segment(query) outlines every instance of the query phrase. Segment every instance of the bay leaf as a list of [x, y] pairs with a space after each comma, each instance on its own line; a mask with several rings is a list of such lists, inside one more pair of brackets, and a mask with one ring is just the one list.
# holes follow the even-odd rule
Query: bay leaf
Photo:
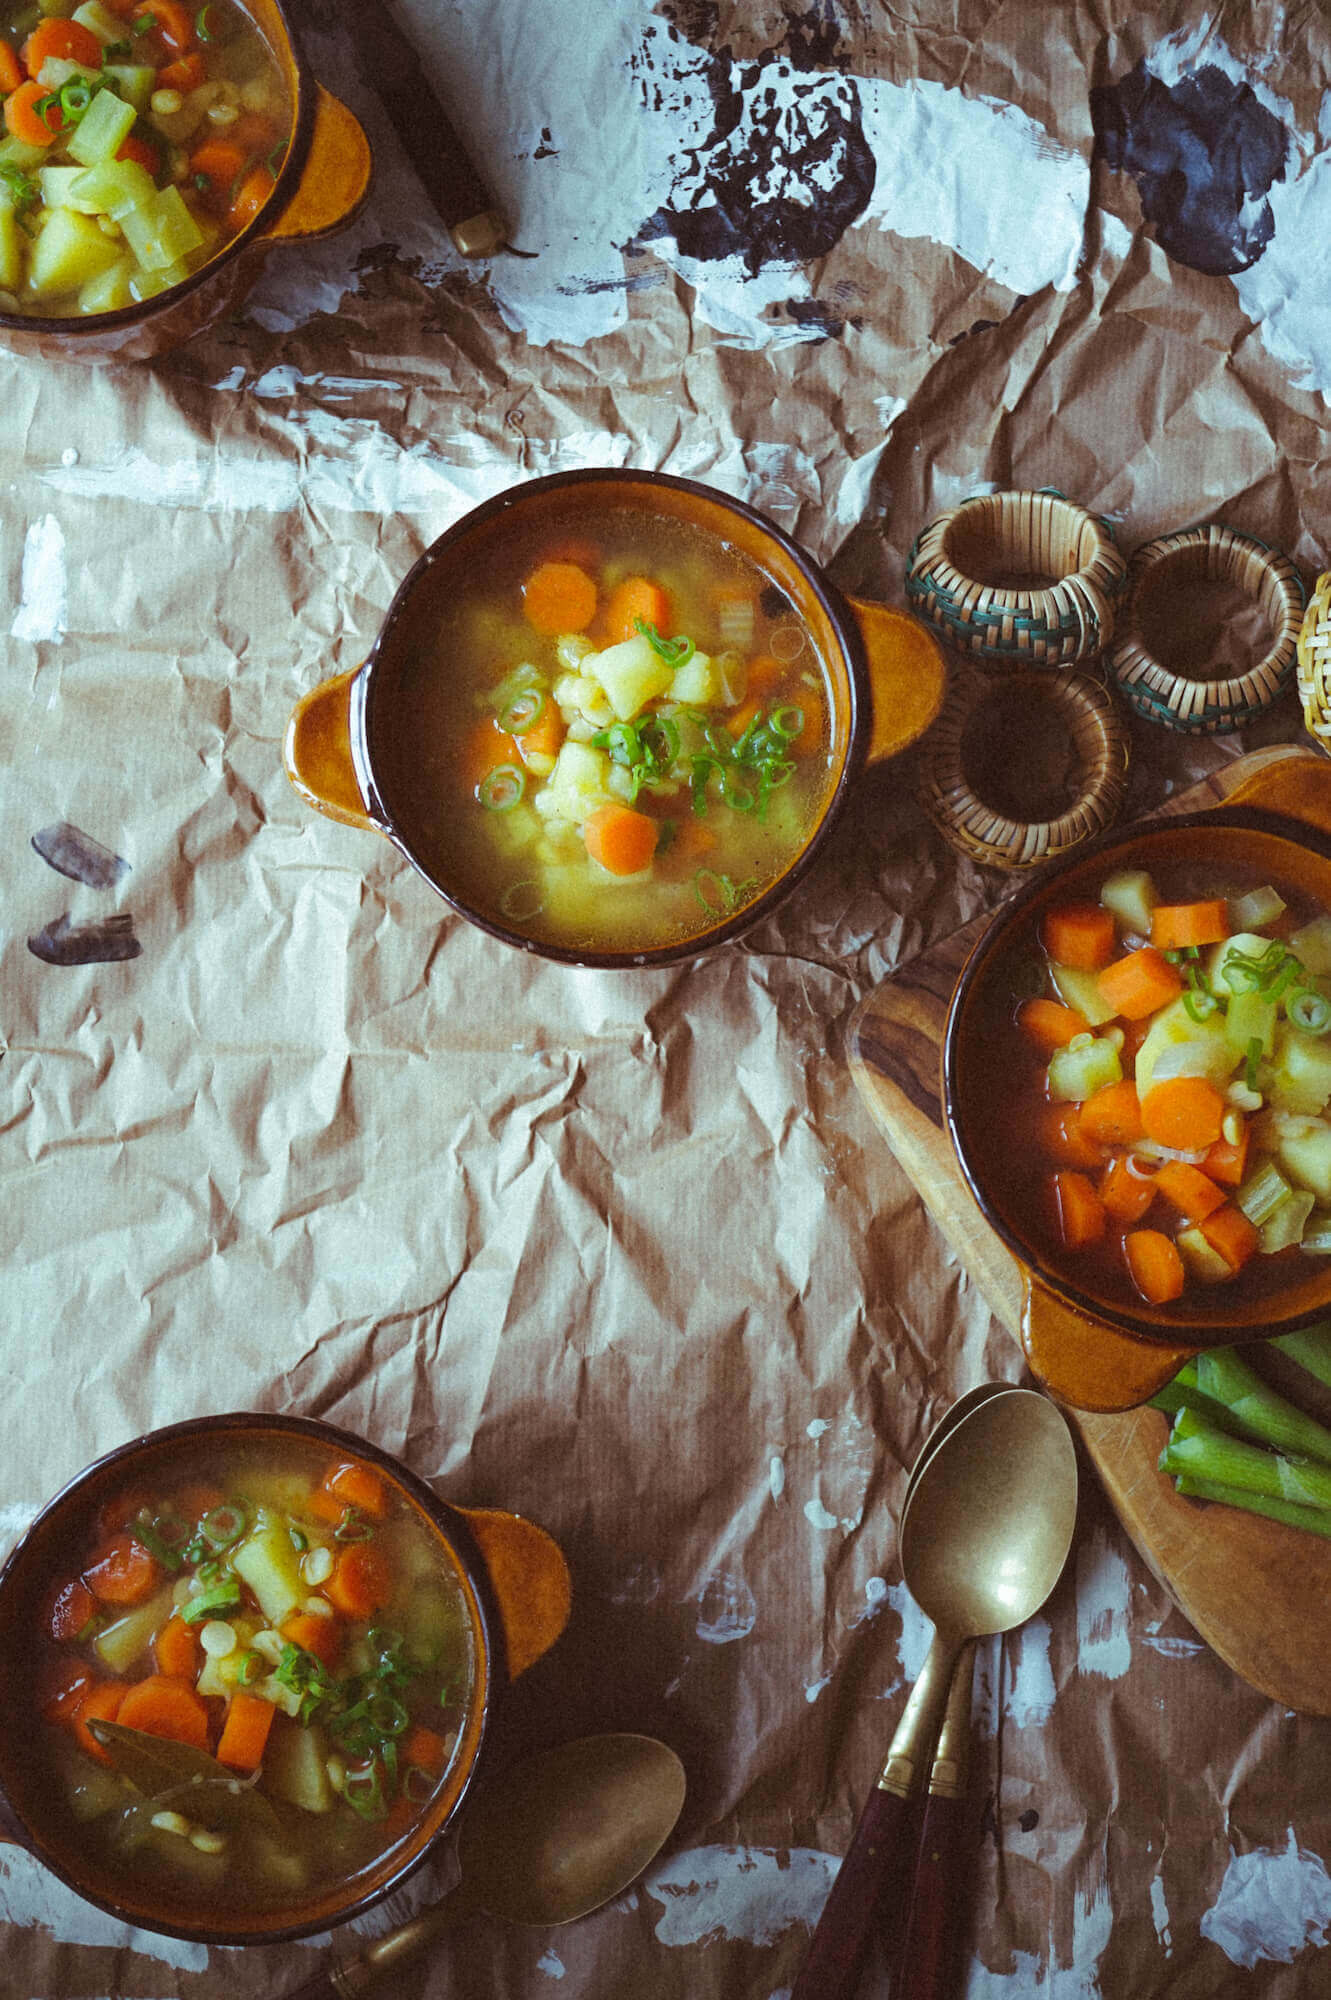
[[152, 1735], [107, 1720], [88, 1718], [88, 1728], [115, 1766], [157, 1810], [171, 1810], [212, 1831], [245, 1830], [276, 1836], [281, 1832], [281, 1819], [268, 1799], [205, 1751], [188, 1744]]

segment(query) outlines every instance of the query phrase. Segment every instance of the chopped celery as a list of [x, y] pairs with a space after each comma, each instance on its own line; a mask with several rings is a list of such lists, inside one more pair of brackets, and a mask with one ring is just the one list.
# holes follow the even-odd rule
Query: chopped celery
[[85, 167], [92, 167], [112, 158], [129, 134], [138, 114], [134, 106], [120, 98], [113, 90], [103, 89], [98, 91], [66, 145], [70, 157]]
[[95, 34], [104, 46], [121, 40], [125, 34], [125, 24], [106, 8], [100, 0], [84, 0], [73, 11], [72, 18]]
[[79, 171], [76, 184], [72, 191], [76, 198], [75, 204], [91, 211], [105, 213], [118, 220], [131, 208], [141, 208], [152, 202], [157, 192], [151, 176], [137, 161], [110, 161]]
[[1224, 1407], [1227, 1413], [1222, 1425], [1279, 1450], [1331, 1463], [1331, 1431], [1272, 1388], [1233, 1348], [1208, 1349], [1197, 1356], [1195, 1364], [1198, 1389]]
[[1203, 1479], [1190, 1474], [1176, 1476], [1176, 1490], [1182, 1496], [1230, 1506], [1326, 1537], [1331, 1537], [1331, 1509], [1258, 1495], [1220, 1481]]
[[1117, 1010], [1106, 1002], [1100, 992], [1098, 974], [1052, 962], [1049, 969], [1054, 987], [1060, 999], [1080, 1013], [1092, 1029], [1116, 1018]]
[[104, 64], [102, 75], [119, 96], [141, 113], [146, 111], [156, 83], [157, 72], [151, 65]]
[[1199, 1387], [1196, 1363], [1191, 1361], [1184, 1364], [1173, 1378], [1150, 1398], [1150, 1406], [1172, 1418], [1180, 1410], [1186, 1407], [1197, 1409], [1223, 1429], [1227, 1413], [1224, 1405]]
[[48, 156], [49, 148], [30, 144], [10, 135], [0, 142], [0, 166], [13, 166], [26, 173], [43, 164]]
[[1331, 1387], [1331, 1319], [1288, 1334], [1273, 1337], [1270, 1344], [1302, 1367], [1324, 1386]]
[[1259, 1249], [1261, 1254], [1274, 1254], [1302, 1242], [1305, 1226], [1314, 1207], [1314, 1196], [1306, 1190], [1300, 1190], [1290, 1195], [1261, 1226], [1259, 1234]]
[[1331, 1254], [1331, 1214], [1320, 1212], [1310, 1217], [1305, 1225], [1301, 1240], [1301, 1248], [1312, 1254]]
[[1233, 994], [1229, 997], [1225, 1018], [1225, 1035], [1237, 1061], [1246, 1061], [1252, 1040], [1260, 1042], [1260, 1056], [1270, 1056], [1274, 1046], [1278, 1007], [1255, 990]]
[[1315, 975], [1331, 973], [1331, 917], [1324, 916], [1317, 918], [1294, 933], [1290, 939], [1290, 948], [1300, 959], [1309, 972]]
[[203, 233], [175, 185], [161, 190], [142, 207], [126, 211], [119, 220], [125, 237], [143, 271], [164, 272], [168, 267], [181, 263], [189, 253], [201, 247], [204, 241]]
[[1048, 1095], [1053, 1102], [1081, 1102], [1106, 1085], [1122, 1081], [1122, 1067], [1118, 1044], [1105, 1037], [1079, 1036], [1065, 1046], [1054, 1051], [1048, 1066]]
[[1235, 931], [1256, 932], [1274, 922], [1286, 909], [1286, 903], [1269, 884], [1230, 900], [1229, 912]]
[[1216, 1480], [1268, 1498], [1331, 1509], [1331, 1465], [1304, 1457], [1293, 1457], [1235, 1437], [1213, 1424], [1195, 1410], [1185, 1408], [1178, 1413], [1158, 1465], [1163, 1472]]
[[1241, 1184], [1234, 1197], [1235, 1203], [1254, 1226], [1261, 1227], [1292, 1194], [1291, 1186], [1271, 1160], [1267, 1159]]

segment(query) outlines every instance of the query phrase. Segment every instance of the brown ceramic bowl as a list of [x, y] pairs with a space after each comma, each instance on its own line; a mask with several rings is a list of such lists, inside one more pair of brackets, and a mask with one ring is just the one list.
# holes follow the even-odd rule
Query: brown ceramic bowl
[[[545, 1532], [514, 1514], [449, 1506], [394, 1458], [346, 1432], [315, 1420], [235, 1412], [175, 1424], [125, 1444], [83, 1471], [46, 1505], [0, 1570], [0, 1685], [10, 1726], [0, 1735], [0, 1833], [25, 1846], [80, 1895], [126, 1923], [165, 1934], [215, 1944], [267, 1943], [321, 1932], [377, 1904], [413, 1872], [444, 1837], [475, 1778], [495, 1702], [508, 1682], [550, 1646], [566, 1624], [569, 1607], [568, 1571], [558, 1547]], [[101, 1505], [162, 1467], [178, 1480], [192, 1452], [227, 1439], [250, 1445], [258, 1438], [308, 1441], [374, 1467], [406, 1507], [432, 1532], [458, 1585], [472, 1637], [476, 1676], [454, 1765], [427, 1811], [405, 1837], [360, 1872], [289, 1906], [255, 1909], [252, 1917], [220, 1912], [186, 1893], [159, 1893], [74, 1849], [53, 1815], [40, 1761], [28, 1757], [21, 1720], [34, 1709], [32, 1636], [43, 1595], [67, 1568]]]
[[1331, 763], [1312, 755], [1272, 764], [1242, 784], [1223, 807], [1142, 824], [1102, 837], [1063, 864], [1052, 866], [999, 910], [963, 969], [949, 1008], [942, 1054], [942, 1090], [948, 1131], [961, 1169], [982, 1214], [1018, 1260], [1023, 1284], [1022, 1340], [1032, 1371], [1056, 1397], [1075, 1408], [1103, 1411], [1127, 1409], [1149, 1398], [1189, 1356], [1207, 1347], [1248, 1341], [1286, 1332], [1331, 1315], [1331, 1258], [1308, 1257], [1274, 1290], [1194, 1286], [1170, 1306], [1129, 1305], [1098, 1290], [1071, 1265], [1060, 1267], [1031, 1242], [1004, 1189], [1004, 1156], [1011, 1137], [994, 1131], [992, 1083], [996, 1030], [1011, 1013], [1009, 974], [1016, 958], [1029, 951], [1043, 911], [1054, 902], [1088, 896], [1109, 870], [1194, 861], [1223, 877], [1227, 868], [1289, 890], [1331, 911]]
[[354, 114], [319, 85], [301, 51], [292, 8], [285, 0], [242, 0], [278, 60], [294, 112], [293, 138], [273, 189], [262, 210], [223, 250], [182, 283], [140, 304], [100, 314], [59, 317], [0, 313], [0, 346], [48, 359], [145, 360], [175, 347], [205, 326], [233, 311], [257, 281], [267, 257], [276, 246], [324, 237], [351, 219], [368, 192], [371, 170], [370, 146]]
[[[284, 752], [288, 775], [305, 802], [328, 817], [387, 836], [449, 905], [497, 938], [550, 959], [607, 968], [660, 964], [692, 957], [739, 934], [768, 915], [808, 871], [866, 764], [888, 759], [921, 735], [941, 707], [944, 679], [943, 657], [928, 630], [902, 611], [841, 596], [810, 556], [752, 508], [700, 484], [649, 471], [606, 470], [563, 473], [509, 489], [467, 515], [427, 550], [398, 589], [370, 654], [362, 666], [318, 686], [299, 703], [288, 724]], [[748, 556], [788, 596], [827, 669], [832, 705], [833, 779], [823, 814], [785, 872], [754, 902], [670, 945], [612, 951], [574, 950], [534, 939], [469, 902], [438, 864], [427, 861], [393, 795], [392, 772], [401, 748], [396, 693], [413, 654], [431, 646], [441, 611], [461, 581], [483, 572], [489, 550], [499, 547], [514, 524], [575, 531], [587, 507], [630, 509], [661, 520], [694, 524]]]

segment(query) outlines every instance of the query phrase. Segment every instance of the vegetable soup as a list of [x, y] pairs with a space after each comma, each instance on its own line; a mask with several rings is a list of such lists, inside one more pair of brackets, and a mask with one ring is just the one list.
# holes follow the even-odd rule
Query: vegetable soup
[[5, 125], [0, 147], [0, 311], [61, 317], [95, 314], [132, 306], [180, 283], [226, 246], [258, 213], [269, 197], [291, 136], [292, 113], [276, 61], [251, 19], [231, 0], [186, 5], [186, 0], [0, 0], [0, 91]]
[[1111, 1302], [1162, 1309], [1181, 1299], [1194, 1311], [1208, 1288], [1275, 1289], [1290, 1282], [1291, 1263], [1331, 1253], [1331, 917], [1305, 904], [1294, 906], [1271, 884], [1166, 872], [1137, 869], [1108, 874], [1090, 898], [1047, 904], [1037, 934], [1010, 947], [992, 996], [1006, 1011], [985, 1038], [994, 1060], [985, 1175], [1026, 1239], [1073, 1283]]
[[357, 1876], [418, 1826], [454, 1765], [476, 1678], [466, 1589], [438, 1535], [369, 1463], [336, 1455], [329, 1447], [290, 1436], [201, 1449], [189, 1474], [122, 1491], [97, 1514], [46, 1595], [32, 1640], [33, 1697], [39, 1716], [27, 1780], [57, 1847], [82, 1857], [115, 1888], [148, 1898], [163, 1917], [204, 1907], [218, 1928], [253, 1911], [298, 1906]]
[[790, 600], [750, 559], [700, 528], [618, 506], [580, 511], [574, 532], [514, 527], [474, 588], [454, 603], [429, 646], [417, 646], [395, 699], [396, 741], [375, 754], [388, 805], [428, 870], [432, 861], [463, 905], [504, 928], [562, 948], [616, 951], [671, 947], [740, 913], [771, 887], [800, 854], [826, 808], [834, 784], [825, 668]]

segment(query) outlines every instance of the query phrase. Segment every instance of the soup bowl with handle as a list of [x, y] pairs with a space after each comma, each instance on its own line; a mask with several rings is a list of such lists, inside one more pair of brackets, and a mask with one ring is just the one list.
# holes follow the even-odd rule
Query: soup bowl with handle
[[352, 219], [368, 194], [372, 165], [368, 139], [353, 113], [318, 82], [302, 49], [297, 10], [286, 0], [244, 0], [244, 6], [276, 60], [293, 114], [292, 136], [269, 196], [247, 225], [187, 279], [152, 297], [117, 310], [85, 314], [0, 313], [0, 346], [48, 360], [131, 361], [149, 359], [176, 347], [209, 324], [230, 314], [253, 288], [272, 252], [329, 235]]
[[[696, 482], [639, 470], [583, 470], [536, 479], [504, 492], [472, 511], [434, 542], [401, 583], [366, 661], [309, 691], [291, 714], [283, 747], [287, 773], [304, 802], [325, 816], [388, 838], [445, 902], [476, 925], [513, 946], [567, 963], [612, 968], [661, 964], [693, 957], [738, 935], [768, 915], [792, 891], [817, 859], [867, 765], [881, 763], [917, 740], [939, 711], [944, 687], [943, 657], [931, 634], [904, 611], [842, 596], [811, 556], [751, 507]], [[779, 874], [753, 901], [730, 913], [705, 915], [694, 931], [666, 942], [646, 936], [623, 950], [540, 939], [481, 903], [465, 889], [446, 846], [414, 820], [400, 777], [404, 679], [417, 655], [434, 645], [444, 614], [468, 579], [485, 574], [518, 533], [576, 534], [590, 511], [624, 510], [666, 534], [700, 530], [721, 550], [736, 551], [784, 594], [824, 669], [830, 708], [830, 768], [822, 808]]]
[[[23, 1846], [78, 1894], [123, 1922], [151, 1931], [212, 1944], [260, 1944], [313, 1935], [362, 1913], [399, 1887], [443, 1842], [477, 1777], [496, 1706], [509, 1682], [533, 1664], [558, 1638], [568, 1620], [570, 1601], [568, 1568], [557, 1544], [544, 1530], [514, 1513], [449, 1505], [392, 1455], [323, 1421], [240, 1411], [179, 1422], [122, 1445], [81, 1472], [45, 1505], [0, 1570], [0, 1683], [8, 1722], [0, 1737], [0, 1836]], [[54, 1585], [69, 1575], [101, 1510], [124, 1495], [196, 1479], [199, 1466], [223, 1454], [309, 1457], [312, 1451], [374, 1474], [400, 1518], [419, 1528], [457, 1606], [474, 1667], [452, 1760], [415, 1820], [366, 1865], [260, 1906], [211, 1903], [205, 1886], [171, 1886], [121, 1868], [78, 1840], [52, 1798], [51, 1769], [38, 1746], [48, 1725], [39, 1719], [40, 1623]], [[169, 1805], [188, 1804], [188, 1788], [177, 1784]]]
[[1195, 1283], [1168, 1305], [1152, 1305], [1104, 1285], [1094, 1266], [1054, 1258], [1031, 1229], [1009, 1167], [1020, 1135], [996, 1128], [995, 1064], [1003, 1061], [1003, 1034], [1015, 1033], [1012, 976], [1034, 947], [1043, 913], [1059, 902], [1096, 900], [1104, 877], [1118, 870], [1190, 870], [1222, 891], [1227, 881], [1262, 882], [1314, 909], [1331, 912], [1331, 764], [1316, 755], [1295, 755], [1254, 772], [1220, 807], [1133, 825], [1101, 838], [1048, 870], [1001, 906], [964, 965], [949, 1006], [942, 1051], [942, 1095], [947, 1129], [960, 1171], [985, 1219], [1018, 1262], [1022, 1288], [1021, 1338], [1032, 1372], [1057, 1399], [1074, 1408], [1104, 1412], [1128, 1409], [1148, 1400], [1192, 1356], [1208, 1347], [1241, 1343], [1295, 1330], [1331, 1315], [1331, 1257], [1286, 1250], [1279, 1275], [1258, 1286]]

